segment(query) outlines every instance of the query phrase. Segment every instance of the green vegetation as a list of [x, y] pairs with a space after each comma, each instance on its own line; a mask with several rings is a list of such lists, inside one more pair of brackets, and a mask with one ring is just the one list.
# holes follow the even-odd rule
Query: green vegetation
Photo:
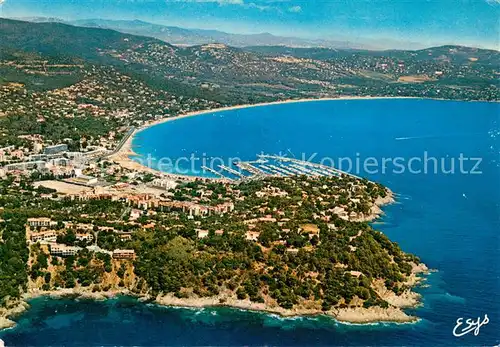
[[[418, 258], [405, 253], [384, 235], [372, 229], [366, 222], [353, 221], [345, 216], [367, 217], [375, 200], [387, 197], [388, 191], [381, 185], [348, 177], [313, 178], [304, 176], [292, 178], [273, 178], [244, 182], [237, 185], [197, 182], [183, 184], [169, 192], [180, 201], [195, 203], [201, 199], [209, 205], [232, 201], [235, 209], [230, 213], [191, 218], [184, 212], [159, 207], [150, 209], [135, 221], [121, 218], [128, 207], [122, 202], [107, 199], [82, 201], [63, 198], [45, 199], [32, 186], [29, 177], [18, 183], [11, 179], [2, 181], [2, 204], [5, 218], [15, 222], [4, 226], [3, 238], [9, 237], [8, 260], [2, 264], [13, 279], [1, 282], [8, 297], [17, 297], [26, 285], [27, 277], [41, 289], [88, 287], [94, 291], [127, 288], [139, 294], [160, 295], [171, 293], [180, 298], [224, 295], [266, 304], [275, 303], [285, 309], [311, 307], [326, 311], [335, 308], [361, 305], [387, 307], [387, 303], [377, 290], [374, 281], [382, 279], [386, 287], [398, 295], [407, 289], [406, 282]], [[24, 237], [25, 217], [48, 217], [56, 223], [52, 228], [57, 234], [57, 243], [82, 247], [74, 255], [65, 257], [50, 255], [46, 245], [31, 243], [28, 263]], [[86, 247], [92, 243], [76, 240], [76, 234], [80, 227], [97, 237], [98, 252]], [[135, 250], [136, 260], [111, 260], [110, 251], [118, 249]], [[144, 228], [146, 223], [155, 223], [153, 228]], [[128, 238], [120, 237], [126, 229]], [[200, 230], [207, 230], [201, 237]]]
[[0, 215], [2, 219], [0, 223], [0, 306], [7, 304], [9, 300], [13, 300], [18, 299], [27, 288], [27, 272], [28, 250], [26, 247], [25, 230], [25, 226], [26, 218], [22, 214], [5, 212]]
[[[176, 188], [160, 191], [152, 183], [159, 175], [132, 172], [113, 162], [88, 156], [96, 165], [87, 165], [85, 171], [109, 185], [99, 189], [108, 193], [86, 199], [77, 193], [71, 198], [51, 188], [35, 187], [35, 181], [51, 180], [74, 175], [67, 171], [59, 175], [39, 168], [14, 176], [7, 172], [0, 182], [0, 305], [19, 298], [29, 285], [42, 290], [82, 287], [97, 291], [128, 289], [140, 295], [158, 295], [173, 294], [180, 298], [231, 297], [285, 308], [309, 308], [326, 311], [346, 307], [390, 306], [381, 293], [380, 285], [398, 295], [407, 290], [409, 276], [419, 259], [402, 251], [398, 246], [368, 224], [376, 215], [376, 206], [390, 201], [390, 192], [382, 185], [349, 177], [315, 177], [269, 178], [236, 184], [197, 181], [179, 184]], [[13, 146], [2, 150], [2, 165], [13, 163], [52, 144], [67, 143], [69, 151], [112, 150], [130, 130], [156, 119], [229, 105], [288, 99], [345, 96], [412, 96], [475, 100], [498, 100], [498, 52], [455, 47], [439, 47], [421, 51], [335, 51], [319, 49], [304, 50], [272, 47], [239, 49], [218, 45], [179, 48], [154, 39], [122, 34], [110, 30], [77, 28], [57, 23], [38, 24], [0, 19], [0, 143], [0, 147]], [[49, 217], [49, 224], [26, 227], [27, 218]], [[142, 188], [157, 192], [144, 203], [136, 203]], [[115, 250], [134, 251], [134, 257], [116, 255]], [[69, 253], [50, 251], [56, 242]], [[38, 241], [42, 231], [49, 232], [51, 240]]]
[[[238, 48], [223, 46], [176, 47], [156, 39], [119, 33], [111, 30], [77, 27], [56, 23], [30, 23], [1, 19], [0, 48], [6, 52], [0, 55], [0, 60], [10, 61], [15, 60], [51, 59], [90, 64], [100, 66], [112, 66], [118, 71], [146, 84], [153, 90], [161, 90], [179, 96], [205, 99], [229, 105], [298, 98], [334, 97], [343, 95], [362, 96], [409, 96], [472, 100], [499, 100], [497, 73], [499, 66], [499, 53], [495, 51], [456, 46], [444, 46], [415, 51], [393, 51], [337, 50], [321, 48], [260, 47]], [[73, 78], [79, 78], [76, 72], [73, 77], [61, 76], [59, 83], [51, 82], [54, 86], [63, 85]], [[24, 81], [14, 73], [10, 81]]]

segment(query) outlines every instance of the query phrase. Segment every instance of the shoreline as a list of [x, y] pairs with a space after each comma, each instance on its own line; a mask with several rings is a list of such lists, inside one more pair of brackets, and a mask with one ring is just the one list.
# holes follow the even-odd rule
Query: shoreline
[[[402, 96], [400, 97], [389, 97], [349, 96], [336, 97], [338, 98], [297, 99], [293, 99], [253, 104], [248, 104], [229, 106], [207, 110], [196, 111], [190, 112], [145, 123], [141, 127], [136, 129], [122, 146], [118, 152], [109, 157], [109, 160], [116, 162], [121, 166], [128, 169], [133, 170], [158, 174], [168, 178], [184, 180], [196, 180], [198, 179], [216, 181], [227, 181], [220, 178], [182, 174], [168, 173], [140, 164], [129, 156], [139, 156], [132, 148], [133, 141], [136, 136], [143, 131], [151, 127], [165, 123], [187, 118], [218, 112], [224, 112], [242, 109], [286, 104], [316, 102], [327, 101], [371, 100], [414, 99], [427, 99], [429, 98], [409, 97]], [[439, 99], [428, 99], [431, 100], [441, 100]]]
[[[270, 314], [276, 314], [282, 317], [327, 316], [342, 324], [375, 324], [384, 322], [391, 323], [414, 323], [419, 321], [418, 317], [407, 315], [402, 308], [414, 308], [420, 305], [420, 295], [410, 290], [424, 279], [417, 274], [425, 274], [429, 271], [425, 264], [414, 264], [414, 270], [405, 283], [411, 288], [399, 296], [382, 288], [383, 296], [391, 305], [387, 308], [376, 306], [365, 308], [357, 306], [345, 308], [334, 308], [326, 313], [316, 308], [306, 308], [284, 309], [278, 306], [271, 306], [267, 304], [254, 303], [249, 300], [237, 300], [234, 295], [222, 294], [214, 297], [178, 298], [170, 294], [152, 298], [148, 295], [136, 294], [127, 289], [93, 292], [90, 287], [82, 287], [47, 291], [35, 290], [24, 294], [19, 302], [7, 309], [0, 310], [0, 330], [14, 327], [16, 323], [11, 318], [16, 317], [28, 309], [29, 305], [26, 301], [40, 297], [62, 298], [67, 297], [95, 300], [104, 300], [119, 296], [128, 296], [137, 298], [138, 302], [151, 302], [161, 306], [188, 308], [227, 307], [249, 311]], [[170, 177], [180, 179], [187, 179], [222, 180], [216, 178], [191, 176], [165, 173], [142, 165], [132, 160], [130, 155], [137, 155], [132, 149], [132, 143], [135, 136], [150, 127], [160, 124], [181, 119], [200, 115], [246, 108], [292, 103], [343, 100], [407, 99], [422, 99], [414, 97], [342, 97], [340, 98], [304, 99], [280, 101], [249, 105], [242, 105], [192, 112], [178, 116], [165, 118], [145, 124], [133, 132], [117, 153], [113, 154], [109, 159], [117, 162], [121, 165], [132, 170], [145, 171], [159, 173], [165, 177]], [[395, 202], [395, 194], [388, 189], [388, 196], [376, 200], [369, 215], [363, 216], [362, 221], [372, 221], [377, 219], [384, 213], [380, 207]]]
[[331, 101], [372, 100], [390, 100], [405, 99], [428, 100], [460, 102], [499, 102], [497, 101], [469, 100], [459, 100], [405, 96], [341, 96], [339, 97], [314, 98], [292, 99], [259, 103], [255, 104], [246, 104], [222, 107], [213, 109], [196, 111], [186, 113], [171, 117], [168, 117], [153, 121], [147, 122], [133, 132], [122, 146], [119, 151], [109, 157], [108, 159], [117, 163], [126, 169], [163, 175], [163, 177], [172, 179], [188, 181], [200, 180], [221, 181], [226, 182], [230, 181], [221, 178], [174, 173], [168, 173], [143, 165], [129, 157], [132, 156], [141, 156], [133, 150], [132, 145], [134, 138], [143, 131], [151, 127], [165, 123], [187, 118], [213, 113], [230, 111], [249, 108], [286, 104]]
[[[160, 295], [154, 298], [146, 294], [140, 294], [134, 293], [128, 289], [101, 291], [94, 292], [91, 287], [76, 287], [49, 291], [35, 290], [24, 294], [19, 302], [11, 308], [0, 311], [0, 331], [14, 328], [17, 324], [15, 319], [30, 308], [29, 301], [35, 299], [44, 297], [56, 300], [63, 298], [100, 301], [108, 300], [122, 296], [136, 299], [138, 304], [153, 304], [161, 307], [191, 309], [216, 308], [224, 307], [232, 309], [270, 315], [277, 315], [282, 318], [316, 317], [321, 316], [329, 318], [341, 324], [352, 325], [372, 325], [381, 323], [404, 324], [411, 324], [419, 322], [420, 318], [404, 313], [403, 308], [415, 308], [420, 306], [419, 294], [409, 291], [412, 295], [405, 295], [400, 303], [384, 308], [377, 306], [367, 308], [359, 307], [337, 308], [324, 312], [319, 309], [298, 308], [292, 309], [285, 309], [278, 306], [274, 307], [263, 303], [252, 302], [248, 299], [242, 300], [237, 299], [234, 294], [229, 295], [225, 293], [212, 297], [178, 298], [172, 294]], [[424, 273], [430, 272], [424, 264], [420, 264], [415, 267], [419, 269], [415, 274]], [[424, 278], [413, 275], [418, 280], [412, 280], [412, 286], [416, 285]]]
[[[152, 303], [164, 307], [195, 308], [226, 307], [264, 314], [277, 315], [285, 318], [322, 316], [331, 318], [340, 324], [371, 325], [381, 323], [408, 324], [420, 322], [420, 318], [406, 314], [403, 309], [421, 307], [421, 295], [411, 290], [426, 279], [420, 275], [426, 275], [431, 272], [424, 263], [412, 264], [412, 270], [405, 283], [409, 288], [403, 294], [397, 295], [384, 287], [383, 281], [375, 280], [372, 287], [390, 306], [386, 308], [375, 306], [365, 308], [360, 306], [341, 308], [333, 308], [329, 311], [325, 312], [304, 302], [309, 308], [304, 307], [289, 309], [285, 309], [279, 306], [266, 303], [260, 303], [252, 302], [248, 299], [242, 300], [236, 298], [234, 293], [227, 292], [211, 297], [176, 298], [172, 293], [152, 297], [148, 294], [140, 294], [134, 293], [128, 289], [117, 289], [105, 291], [93, 291], [91, 287], [82, 287], [68, 288], [46, 291], [34, 289], [23, 294], [20, 301], [10, 308], [0, 310], [0, 330], [12, 328], [16, 326], [15, 318], [30, 308], [27, 301], [41, 297], [49, 297], [53, 299], [69, 298], [101, 301], [111, 299], [121, 295], [136, 298], [139, 303]], [[384, 198], [379, 198], [373, 205], [374, 210], [362, 219], [365, 221], [372, 221], [377, 219], [384, 213], [381, 207], [395, 202], [394, 193], [388, 188], [388, 195]]]

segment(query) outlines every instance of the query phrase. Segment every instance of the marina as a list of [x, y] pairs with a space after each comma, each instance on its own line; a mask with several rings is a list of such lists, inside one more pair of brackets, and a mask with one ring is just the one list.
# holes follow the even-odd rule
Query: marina
[[267, 174], [264, 171], [254, 166], [253, 166], [251, 162], [238, 162], [234, 165], [241, 169], [249, 172], [256, 175], [263, 174]]
[[233, 180], [225, 176], [221, 173], [217, 171], [206, 166], [202, 166], [202, 169], [215, 175], [221, 178]]
[[251, 161], [240, 161], [232, 163], [228, 166], [224, 165], [218, 165], [216, 169], [210, 168], [206, 166], [202, 166], [203, 170], [220, 178], [234, 181], [252, 179], [258, 179], [271, 176], [276, 177], [282, 177], [299, 176], [304, 175], [314, 177], [322, 177], [347, 175], [357, 179], [363, 178], [335, 168], [324, 165], [292, 158], [282, 156], [263, 154], [259, 154], [257, 160]]
[[363, 179], [360, 177], [352, 174], [332, 167], [307, 161], [299, 160], [294, 158], [290, 158], [281, 156], [261, 154], [262, 155], [258, 155], [259, 159], [273, 160], [284, 163], [294, 163], [303, 166], [317, 168], [321, 169], [327, 172], [331, 175], [335, 175], [338, 176], [343, 174], [359, 179]]
[[236, 170], [231, 168], [224, 165], [218, 165], [218, 166], [221, 170], [229, 172], [229, 173], [234, 175], [237, 176], [242, 179], [247, 178], [247, 176], [246, 176], [240, 172]]
[[[284, 175], [272, 168], [266, 165], [262, 164], [259, 166], [263, 169], [268, 171], [269, 172], [270, 172], [275, 175], [280, 176], [284, 176]], [[272, 175], [268, 173], [266, 173], [269, 175]]]

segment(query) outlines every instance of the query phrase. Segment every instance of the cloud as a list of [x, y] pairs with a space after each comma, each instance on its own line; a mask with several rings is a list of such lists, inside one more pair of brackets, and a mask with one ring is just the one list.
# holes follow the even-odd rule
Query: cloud
[[270, 6], [266, 5], [259, 5], [253, 2], [243, 5], [247, 8], [252, 8], [257, 9], [261, 11], [264, 11], [274, 9]]
[[301, 6], [300, 6], [296, 5], [298, 6], [293, 6], [288, 9], [288, 11], [294, 13], [298, 13], [302, 11], [302, 10]]

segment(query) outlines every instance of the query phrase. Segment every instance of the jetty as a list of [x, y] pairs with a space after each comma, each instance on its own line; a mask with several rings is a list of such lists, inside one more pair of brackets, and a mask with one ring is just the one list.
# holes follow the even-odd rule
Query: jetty
[[293, 172], [287, 170], [282, 167], [278, 167], [278, 166], [272, 164], [268, 164], [269, 167], [285, 175], [286, 176], [292, 176], [293, 174]]
[[279, 176], [287, 176], [285, 175], [284, 175], [278, 171], [266, 165], [261, 164], [260, 167], [265, 170], [267, 170], [267, 171]]
[[324, 176], [324, 174], [320, 173], [297, 164], [290, 164], [289, 167], [293, 168], [300, 171], [302, 174], [314, 176]]
[[280, 162], [291, 163], [295, 163], [300, 165], [313, 167], [322, 169], [323, 170], [329, 172], [333, 175], [346, 175], [358, 179], [363, 179], [356, 175], [331, 167], [322, 164], [318, 164], [306, 161], [296, 159], [273, 155], [260, 154], [258, 155], [259, 159], [267, 160], [274, 160]]
[[300, 175], [304, 175], [305, 173], [301, 170], [299, 170], [291, 166], [284, 166], [281, 168], [285, 169], [286, 167], [286, 170], [291, 172], [293, 174]]
[[243, 179], [248, 177], [239, 172], [231, 168], [224, 165], [218, 165], [219, 168], [232, 174]]
[[266, 173], [262, 170], [250, 164], [252, 163], [248, 162], [236, 162], [238, 163], [233, 164], [241, 169], [251, 173], [252, 174], [257, 175], [261, 174], [265, 174]]
[[221, 173], [217, 171], [206, 166], [205, 166], [200, 167], [204, 170], [224, 179], [232, 180], [232, 179], [225, 176]]
[[202, 169], [215, 175], [224, 180], [231, 181], [242, 181], [262, 179], [266, 177], [283, 177], [298, 176], [325, 177], [334, 176], [339, 177], [343, 175], [349, 176], [361, 180], [362, 178], [353, 174], [328, 166], [302, 160], [275, 155], [261, 154], [257, 155], [258, 160], [251, 161], [235, 161], [229, 166], [217, 165], [222, 170], [218, 171], [203, 165]]

